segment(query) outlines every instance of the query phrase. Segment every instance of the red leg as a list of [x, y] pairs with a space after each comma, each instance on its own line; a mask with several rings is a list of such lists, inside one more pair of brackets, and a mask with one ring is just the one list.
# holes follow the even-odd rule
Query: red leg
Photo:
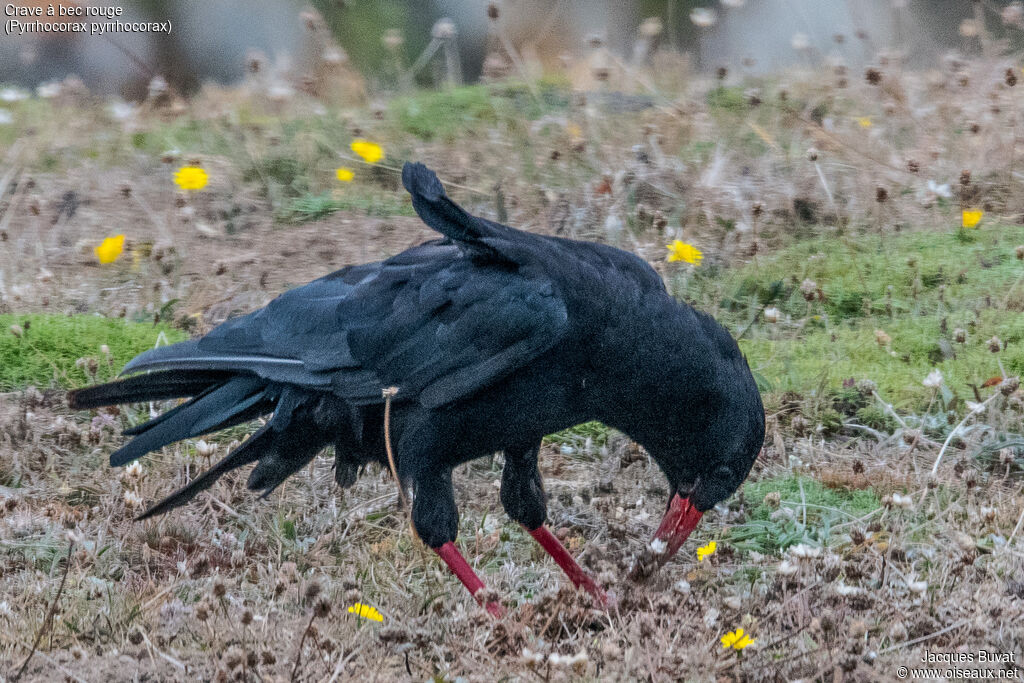
[[[433, 549], [473, 596], [476, 600], [477, 593], [484, 588], [484, 584], [452, 542], [446, 542], [441, 547]], [[497, 602], [488, 602], [485, 606], [488, 612], [495, 617], [501, 617], [504, 613], [503, 609]]]
[[575, 561], [570, 554], [546, 526], [542, 525], [534, 530], [526, 529], [530, 534], [555, 561], [563, 570], [576, 587], [584, 589], [594, 597], [601, 606], [608, 607], [610, 603], [606, 593]]

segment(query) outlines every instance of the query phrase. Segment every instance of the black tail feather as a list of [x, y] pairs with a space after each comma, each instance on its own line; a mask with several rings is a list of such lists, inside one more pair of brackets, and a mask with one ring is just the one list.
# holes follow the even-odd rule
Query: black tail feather
[[242, 444], [219, 462], [187, 485], [164, 499], [140, 515], [136, 520], [142, 520], [165, 513], [190, 501], [198, 493], [211, 487], [219, 477], [226, 473], [259, 459], [264, 448], [266, 448], [273, 436], [269, 423], [262, 427]]
[[233, 373], [221, 371], [197, 371], [186, 374], [179, 371], [163, 371], [131, 377], [127, 379], [70, 391], [67, 396], [69, 406], [73, 409], [86, 409], [112, 405], [179, 398], [194, 396], [230, 379]]
[[263, 399], [266, 384], [264, 380], [249, 376], [236, 376], [215, 389], [171, 411], [174, 415], [160, 421], [151, 428], [140, 434], [109, 457], [111, 466], [123, 465], [165, 445], [211, 431], [220, 425], [232, 422], [233, 418], [253, 407]]

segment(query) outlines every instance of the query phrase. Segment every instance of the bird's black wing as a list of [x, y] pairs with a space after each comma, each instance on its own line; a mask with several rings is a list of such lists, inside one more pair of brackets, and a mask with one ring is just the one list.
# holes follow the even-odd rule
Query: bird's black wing
[[224, 370], [253, 374], [271, 381], [330, 391], [356, 404], [381, 402], [382, 388], [397, 386], [401, 399], [416, 400], [431, 408], [463, 399], [529, 363], [560, 340], [568, 328], [567, 309], [556, 284], [530, 256], [547, 247], [542, 238], [471, 216], [446, 197], [434, 173], [419, 165], [407, 164], [403, 176], [417, 211], [426, 223], [450, 238], [414, 247], [383, 262], [349, 267], [278, 297], [265, 308], [223, 324], [203, 338], [149, 351], [136, 358], [125, 368], [126, 372], [157, 369]]

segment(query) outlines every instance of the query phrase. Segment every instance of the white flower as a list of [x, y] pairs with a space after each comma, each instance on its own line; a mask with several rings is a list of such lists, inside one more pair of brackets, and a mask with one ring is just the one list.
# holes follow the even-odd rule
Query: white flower
[[843, 583], [840, 583], [835, 586], [835, 592], [839, 595], [845, 597], [856, 595], [862, 591], [859, 587], [852, 586], [848, 586]]
[[798, 544], [790, 547], [789, 546], [788, 553], [799, 561], [810, 561], [821, 556], [821, 548], [813, 547], [803, 543]]
[[29, 93], [18, 88], [8, 87], [0, 91], [0, 101], [11, 103], [23, 100], [29, 98]]
[[927, 581], [920, 581], [911, 579], [907, 579], [907, 586], [910, 591], [914, 593], [921, 594], [925, 593], [928, 587]]
[[133, 490], [126, 490], [123, 496], [125, 507], [132, 508], [140, 507], [144, 504], [142, 498]]
[[135, 113], [135, 106], [120, 100], [114, 100], [107, 107], [107, 111], [113, 119], [120, 121], [124, 121], [130, 118]]
[[799, 570], [799, 566], [795, 563], [787, 559], [780, 562], [777, 570], [779, 574], [786, 576], [795, 575]]
[[143, 469], [140, 460], [134, 460], [124, 469], [124, 478], [137, 479], [143, 477]]
[[690, 14], [690, 19], [692, 23], [699, 27], [704, 28], [712, 26], [717, 22], [717, 14], [713, 9], [705, 8], [694, 8]]
[[59, 82], [47, 82], [39, 85], [36, 89], [37, 96], [41, 98], [53, 98], [60, 94], [61, 87]]
[[548, 660], [549, 664], [556, 666], [572, 667], [584, 665], [588, 660], [588, 656], [586, 652], [582, 650], [574, 655], [561, 655], [557, 653], [553, 653], [549, 655]]
[[655, 538], [651, 541], [650, 545], [651, 549], [655, 554], [660, 555], [664, 553], [667, 549], [667, 543], [663, 540]]
[[913, 509], [913, 498], [909, 495], [904, 495], [897, 493], [891, 495], [892, 506], [905, 509]]
[[216, 450], [216, 445], [209, 443], [201, 439], [195, 443], [197, 454], [203, 457], [210, 457]]
[[535, 664], [539, 664], [543, 662], [544, 658], [543, 654], [524, 647], [521, 653], [521, 657], [528, 665]]
[[940, 197], [947, 198], [947, 199], [952, 197], [952, 192], [948, 183], [942, 184], [938, 184], [933, 180], [927, 180], [927, 187], [930, 192]]
[[936, 368], [931, 371], [923, 380], [923, 385], [928, 388], [938, 389], [943, 383], [944, 378], [940, 370]]
[[673, 590], [681, 594], [687, 594], [691, 591], [691, 587], [689, 582], [685, 579], [681, 579], [673, 585]]
[[779, 317], [780, 313], [778, 308], [773, 307], [769, 307], [763, 310], [763, 315], [765, 322], [773, 324], [778, 322]]
[[801, 51], [809, 49], [810, 45], [809, 37], [805, 34], [797, 31], [791, 38], [791, 45], [794, 50]]

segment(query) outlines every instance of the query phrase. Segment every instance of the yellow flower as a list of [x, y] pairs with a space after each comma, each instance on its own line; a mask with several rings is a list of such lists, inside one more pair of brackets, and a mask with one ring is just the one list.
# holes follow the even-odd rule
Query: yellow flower
[[113, 237], [105, 238], [101, 244], [93, 249], [97, 258], [101, 264], [108, 264], [112, 263], [119, 257], [123, 250], [125, 237], [122, 233]]
[[684, 261], [691, 264], [698, 265], [703, 258], [703, 253], [695, 247], [676, 239], [672, 244], [666, 246], [668, 253], [667, 258], [668, 262]]
[[984, 214], [983, 210], [979, 209], [964, 209], [962, 212], [962, 226], [965, 228], [976, 228], [981, 220]]
[[698, 561], [704, 561], [705, 558], [714, 554], [717, 549], [717, 542], [713, 540], [707, 544], [696, 549]]
[[208, 175], [203, 168], [196, 166], [184, 166], [174, 173], [174, 181], [178, 186], [184, 190], [199, 190], [205, 187], [208, 182]]
[[354, 178], [354, 173], [351, 169], [343, 167], [336, 168], [336, 177], [339, 181], [344, 182], [351, 182]]
[[756, 640], [751, 638], [745, 633], [743, 628], [739, 628], [722, 636], [720, 640], [722, 644], [723, 648], [730, 649], [741, 650], [754, 643]]
[[361, 138], [354, 139], [350, 146], [353, 152], [359, 156], [365, 161], [372, 164], [381, 160], [384, 156], [384, 151], [381, 146]]
[[857, 121], [861, 128], [869, 128], [873, 125], [870, 117], [858, 117]]
[[369, 620], [379, 622], [383, 622], [383, 617], [379, 611], [374, 607], [357, 602], [348, 608], [348, 612]]

